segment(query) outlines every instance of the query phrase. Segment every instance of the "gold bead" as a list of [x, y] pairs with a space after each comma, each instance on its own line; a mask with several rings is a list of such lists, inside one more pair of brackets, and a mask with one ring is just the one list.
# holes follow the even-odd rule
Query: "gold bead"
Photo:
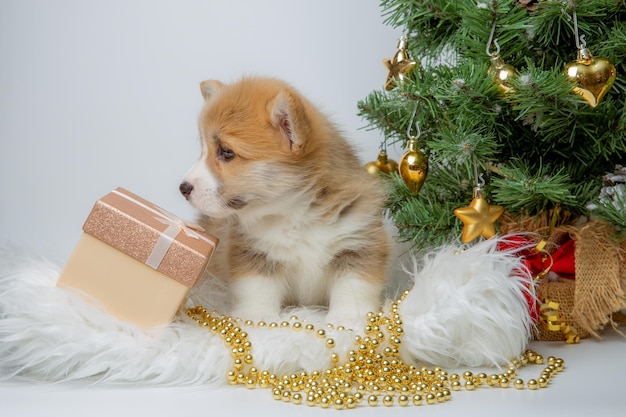
[[322, 397], [320, 400], [320, 404], [322, 408], [327, 408], [330, 406], [331, 400], [327, 397]]
[[491, 374], [487, 380], [488, 385], [491, 386], [496, 386], [499, 382], [500, 377], [496, 374]]
[[[330, 338], [329, 338], [327, 339], [326, 340], [326, 347], [329, 348], [333, 348], [335, 347], [335, 343], [334, 339]], [[318, 332], [318, 337], [320, 331], [323, 331], [321, 330], [319, 331]], [[324, 335], [320, 336], [323, 337]]]
[[302, 395], [298, 393], [294, 393], [292, 396], [292, 401], [296, 404], [298, 405], [302, 403]]
[[469, 380], [473, 379], [473, 373], [469, 371], [467, 371], [463, 373], [463, 377], [465, 380]]
[[456, 374], [451, 374], [449, 377], [450, 381], [455, 382], [453, 381], [458, 381], [460, 380], [460, 376], [459, 375], [455, 373]]
[[292, 327], [294, 331], [298, 331], [302, 330], [302, 323], [298, 322], [294, 322], [292, 326]]
[[441, 392], [443, 392], [445, 400], [447, 401], [451, 399], [451, 391], [447, 389], [445, 389]]
[[473, 391], [476, 387], [473, 381], [471, 380], [467, 380], [465, 383], [465, 389], [469, 391]]
[[542, 355], [537, 354], [535, 357], [535, 364], [540, 365], [544, 363], [544, 359]]
[[407, 395], [400, 395], [398, 398], [398, 403], [399, 405], [404, 407], [409, 405], [409, 399]]
[[274, 322], [271, 322], [269, 325], [270, 330], [271, 329], [275, 329], [279, 327], [278, 323]]
[[412, 401], [415, 406], [419, 406], [423, 404], [423, 399], [422, 395], [416, 394], [412, 396]]
[[305, 326], [305, 330], [309, 332], [310, 332], [314, 331], [315, 327], [313, 324], [308, 324]]
[[[331, 362], [334, 363], [338, 363], [339, 361], [339, 355], [337, 353], [333, 352], [331, 355]], [[328, 345], [328, 340], [327, 341], [327, 347], [331, 347], [329, 346]], [[330, 340], [332, 340], [333, 339], [328, 339]]]
[[314, 395], [308, 395], [306, 398], [306, 404], [311, 407], [314, 406], [315, 406], [316, 402]]
[[383, 397], [383, 405], [389, 407], [393, 405], [394, 401], [393, 396], [389, 395], [387, 395]]
[[436, 397], [433, 393], [429, 393], [428, 395], [427, 393], [426, 400], [427, 404], [431, 405], [436, 403], [437, 402]]
[[534, 390], [535, 390], [538, 388], [538, 384], [537, 380], [533, 379], [530, 379], [527, 384], [529, 389]]
[[356, 407], [357, 403], [354, 397], [347, 397], [345, 401], [346, 406], [348, 409], [352, 409]]
[[288, 328], [290, 327], [290, 323], [287, 321], [282, 321], [280, 325], [283, 328]]
[[345, 403], [343, 399], [339, 398], [338, 398], [334, 401], [334, 405], [335, 409], [340, 410], [344, 409], [345, 407]]
[[462, 385], [460, 381], [456, 380], [451, 383], [451, 389], [454, 391], [459, 391], [461, 389]]
[[377, 406], [378, 404], [378, 397], [374, 395], [370, 395], [368, 398], [368, 404], [371, 406]]
[[547, 387], [548, 384], [548, 380], [545, 378], [540, 377], [537, 381], [540, 388], [544, 388]]
[[272, 393], [274, 399], [276, 400], [280, 400], [282, 396], [282, 392], [278, 389], [274, 389]]
[[510, 383], [509, 379], [505, 377], [501, 377], [499, 381], [499, 386], [502, 388], [508, 388]]
[[257, 323], [257, 327], [266, 327], [267, 325], [268, 324], [264, 321], [260, 321]]
[[517, 389], [523, 389], [524, 387], [524, 381], [521, 379], [516, 379], [514, 382], [514, 387]]

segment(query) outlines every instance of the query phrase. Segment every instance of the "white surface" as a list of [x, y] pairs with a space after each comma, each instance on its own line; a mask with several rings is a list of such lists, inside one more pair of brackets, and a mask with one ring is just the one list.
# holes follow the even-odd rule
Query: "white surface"
[[184, 218], [191, 220], [196, 215], [177, 190], [181, 179], [200, 154], [196, 120], [202, 104], [198, 82], [211, 78], [229, 82], [248, 74], [274, 76], [290, 82], [324, 110], [361, 151], [363, 161], [375, 160], [381, 136], [377, 131], [364, 131], [365, 122], [357, 116], [357, 102], [375, 89], [382, 89], [387, 73], [381, 61], [392, 56], [401, 32], [383, 24], [378, 0], [278, 0], [256, 1], [234, 0], [187, 0], [183, 1], [113, 0], [100, 2], [75, 0], [4, 0], [0, 2], [0, 224], [0, 239], [29, 246], [59, 262], [65, 262], [77, 241], [84, 221], [96, 200], [119, 185]]
[[[175, 388], [150, 388], [138, 386], [110, 387], [91, 387], [87, 385], [62, 385], [11, 383], [0, 383], [0, 415], [9, 417], [44, 416], [48, 417], [97, 416], [129, 416], [138, 415], [155, 417], [176, 415], [191, 416], [232, 416], [253, 415], [257, 416], [282, 415], [314, 416], [341, 413], [347, 415], [370, 416], [390, 415], [399, 416], [425, 413], [429, 416], [537, 416], [601, 416], [606, 417], [623, 416], [626, 409], [625, 388], [623, 377], [626, 373], [626, 339], [609, 330], [604, 340], [584, 339], [577, 345], [567, 345], [561, 342], [533, 342], [530, 347], [546, 357], [552, 355], [565, 359], [565, 370], [553, 377], [549, 387], [535, 391], [484, 387], [472, 392], [464, 391], [452, 392], [452, 400], [443, 404], [388, 408], [381, 405], [374, 408], [363, 404], [354, 410], [335, 411], [274, 401], [268, 389], [249, 390], [243, 387], [226, 387], [219, 389], [203, 387]], [[522, 379], [537, 378], [544, 366], [523, 367], [519, 374]], [[488, 368], [473, 371], [494, 372]]]

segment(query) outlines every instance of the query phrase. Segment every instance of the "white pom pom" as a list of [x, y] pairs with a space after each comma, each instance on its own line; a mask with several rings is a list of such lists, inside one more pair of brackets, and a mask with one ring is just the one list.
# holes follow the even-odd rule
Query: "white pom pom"
[[521, 354], [526, 347], [531, 333], [532, 321], [526, 296], [531, 296], [532, 277], [527, 273], [520, 260], [511, 253], [496, 250], [499, 239], [490, 239], [463, 250], [451, 245], [428, 255], [420, 269], [414, 259], [413, 272], [414, 286], [400, 306], [405, 334], [401, 349], [402, 358], [411, 362], [421, 361], [448, 367], [459, 366], [502, 366]]

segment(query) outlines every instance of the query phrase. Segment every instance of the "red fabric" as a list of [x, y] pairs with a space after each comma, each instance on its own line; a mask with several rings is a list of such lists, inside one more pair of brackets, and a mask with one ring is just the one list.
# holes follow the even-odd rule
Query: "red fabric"
[[[572, 238], [568, 240], [549, 256], [545, 253], [536, 251], [536, 243], [520, 235], [513, 235], [502, 241], [498, 244], [498, 249], [502, 251], [512, 251], [522, 259], [522, 263], [530, 272], [535, 277], [544, 271], [548, 270], [557, 274], [561, 277], [571, 279], [575, 279], [575, 242]], [[539, 319], [540, 314], [538, 305], [532, 294], [527, 293], [525, 296], [527, 300], [531, 316], [535, 322]]]
[[535, 277], [546, 269], [557, 274], [561, 277], [571, 279], [575, 279], [575, 242], [572, 238], [568, 240], [549, 256], [542, 252], [535, 251], [536, 243], [519, 235], [513, 235], [500, 243], [498, 250], [510, 250], [519, 249], [516, 255], [522, 258], [522, 262]]

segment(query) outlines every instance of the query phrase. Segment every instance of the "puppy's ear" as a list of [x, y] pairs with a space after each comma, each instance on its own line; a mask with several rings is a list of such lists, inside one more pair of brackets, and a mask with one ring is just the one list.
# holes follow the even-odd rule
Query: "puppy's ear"
[[289, 146], [290, 151], [295, 154], [302, 154], [304, 147], [306, 138], [310, 130], [310, 124], [307, 118], [303, 104], [298, 98], [286, 91], [280, 91], [270, 104], [269, 112], [272, 124], [279, 129]]
[[219, 91], [224, 85], [222, 82], [215, 80], [208, 80], [200, 82], [200, 87], [203, 98], [207, 101]]

